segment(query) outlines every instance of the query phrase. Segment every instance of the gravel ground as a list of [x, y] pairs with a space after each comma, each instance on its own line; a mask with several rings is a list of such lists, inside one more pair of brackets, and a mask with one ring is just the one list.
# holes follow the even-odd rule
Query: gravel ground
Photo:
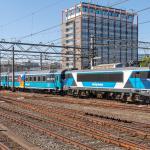
[[1, 122], [10, 129], [18, 135], [22, 135], [24, 138], [24, 139], [33, 144], [44, 150], [78, 150], [78, 149], [71, 146], [65, 144], [57, 140], [52, 138], [39, 133], [40, 132], [36, 132], [25, 126], [16, 124], [17, 123], [11, 122], [10, 124], [10, 121], [6, 119], [1, 119]]
[[[101, 108], [90, 106], [85, 106], [77, 104], [71, 104], [55, 102], [52, 102], [48, 100], [45, 100], [44, 97], [46, 97], [46, 99], [50, 98], [55, 99], [53, 98], [60, 99], [64, 98], [66, 97], [54, 96], [47, 96], [42, 95], [40, 94], [40, 99], [42, 99], [41, 97], [43, 96], [43, 99], [43, 100], [36, 99], [34, 95], [38, 96], [36, 94], [22, 93], [23, 94], [18, 93], [16, 96], [17, 99], [21, 101], [30, 102], [37, 104], [43, 105], [49, 108], [58, 107], [70, 109], [80, 111], [106, 116], [109, 116], [115, 118], [119, 118], [123, 120], [134, 121], [146, 123], [150, 123], [150, 116], [148, 113], [135, 111], [128, 110], [124, 110], [108, 108]], [[27, 127], [24, 127], [20, 125], [16, 125], [15, 123], [11, 123], [7, 120], [5, 119], [1, 119], [2, 123], [15, 132], [19, 135], [21, 134], [26, 140], [45, 150], [52, 150], [50, 149], [57, 150], [73, 150], [78, 149], [63, 143], [57, 140], [34, 131], [33, 131]], [[78, 133], [77, 132], [69, 131], [68, 130], [63, 128], [57, 127], [51, 124], [47, 125], [36, 120], [33, 121], [31, 118], [22, 117], [24, 118], [33, 122], [38, 125], [41, 125], [46, 128], [52, 130], [72, 139], [81, 141], [81, 143], [89, 144], [93, 146], [95, 149], [100, 150], [120, 150], [124, 148], [119, 148], [113, 145], [104, 143], [103, 142], [98, 140], [94, 140]], [[49, 118], [38, 113], [20, 108], [16, 106], [16, 107], [6, 103], [1, 102], [0, 105], [1, 106], [9, 107], [17, 110], [29, 113], [32, 113], [33, 115], [40, 116], [47, 119]], [[111, 131], [108, 127], [102, 126], [104, 127], [100, 127], [101, 130], [114, 132], [114, 134], [118, 134], [119, 133], [115, 131]], [[144, 141], [147, 145], [148, 141], [150, 147], [150, 141], [143, 140], [143, 139], [138, 138], [138, 142], [140, 143], [144, 143]], [[133, 140], [136, 138], [129, 135], [128, 140]], [[124, 138], [124, 133], [122, 133], [118, 135]], [[27, 96], [31, 96], [31, 98], [24, 98]], [[21, 120], [22, 116], [17, 115]], [[150, 128], [146, 130], [150, 132]]]
[[[24, 120], [30, 121], [35, 124], [51, 130], [54, 132], [58, 132], [58, 134], [60, 134], [64, 136], [69, 137], [71, 139], [79, 141], [82, 143], [89, 145], [96, 149], [105, 149], [103, 148], [111, 149], [113, 148], [117, 150], [121, 150], [123, 148], [117, 148], [116, 146], [109, 144], [107, 144], [101, 141], [90, 138], [88, 137], [87, 139], [87, 136], [85, 136], [73, 131], [69, 131], [66, 129], [59, 127], [53, 126], [55, 125], [43, 123], [36, 120], [33, 121], [31, 118], [21, 116], [17, 114], [17, 116], [15, 113], [15, 117], [16, 115], [18, 119], [20, 119], [24, 118]], [[10, 107], [9, 104], [5, 103], [7, 104], [3, 103], [4, 106], [6, 107]], [[13, 115], [11, 114], [13, 113], [9, 112], [10, 115]], [[14, 108], [12, 109], [17, 109], [17, 106], [16, 108], [12, 107]]]
[[149, 113], [133, 111], [129, 110], [112, 109], [110, 108], [99, 108], [86, 106], [82, 106], [78, 104], [73, 104], [61, 103], [48, 101], [40, 100], [25, 99], [25, 101], [32, 102], [34, 102], [36, 104], [42, 104], [46, 106], [51, 108], [51, 106], [55, 106], [65, 108], [81, 111], [82, 111], [95, 114], [106, 116], [111, 116], [115, 118], [121, 118], [123, 120], [135, 121], [145, 123], [150, 123], [150, 117]]
[[9, 137], [5, 135], [0, 132], [0, 142], [1, 142], [9, 148], [13, 150], [27, 150], [25, 149], [13, 141], [9, 138], [7, 138]]

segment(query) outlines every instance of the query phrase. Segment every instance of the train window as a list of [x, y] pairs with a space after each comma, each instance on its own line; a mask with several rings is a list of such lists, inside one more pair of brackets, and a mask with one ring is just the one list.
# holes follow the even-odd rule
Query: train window
[[83, 74], [77, 74], [77, 81], [80, 82], [123, 82], [123, 73], [92, 73], [94, 74], [89, 73], [85, 73]]
[[30, 75], [30, 81], [32, 81], [32, 77]]
[[26, 77], [26, 81], [29, 81], [29, 77], [27, 75]]
[[9, 80], [12, 81], [12, 76], [9, 76]]
[[46, 78], [47, 81], [50, 81], [51, 79], [51, 75], [47, 75]]
[[43, 80], [41, 81], [46, 81], [46, 77], [44, 76], [43, 75]]
[[[148, 79], [146, 78], [150, 79], [150, 72], [148, 71], [149, 72], [144, 71], [146, 72], [143, 71], [139, 73], [141, 74], [140, 75], [139, 78]], [[138, 77], [137, 75], [136, 77]]]
[[41, 80], [39, 75], [38, 77], [38, 81], [40, 81]]
[[68, 78], [72, 78], [72, 74], [70, 73], [71, 74], [66, 74], [65, 76], [66, 80]]
[[60, 80], [59, 79], [58, 76], [55, 76], [56, 81]]
[[28, 76], [26, 76], [26, 81], [29, 82], [30, 81], [30, 77]]
[[51, 74], [50, 77], [51, 78], [53, 79], [55, 77], [54, 74]]
[[19, 76], [16, 76], [14, 77], [16, 82], [18, 82], [19, 78]]
[[34, 76], [34, 81], [36, 81], [36, 76]]

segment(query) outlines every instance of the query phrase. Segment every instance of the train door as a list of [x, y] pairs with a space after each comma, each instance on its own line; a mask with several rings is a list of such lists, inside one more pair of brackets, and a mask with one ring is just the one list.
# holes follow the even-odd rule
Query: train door
[[5, 82], [6, 89], [8, 85], [8, 78], [6, 74], [5, 79], [6, 84]]
[[59, 88], [60, 83], [59, 79], [59, 75], [57, 74], [55, 74], [55, 89], [58, 90]]
[[140, 81], [140, 72], [135, 72], [135, 88], [137, 89], [141, 88]]
[[5, 88], [8, 88], [8, 76], [6, 74], [5, 79]]

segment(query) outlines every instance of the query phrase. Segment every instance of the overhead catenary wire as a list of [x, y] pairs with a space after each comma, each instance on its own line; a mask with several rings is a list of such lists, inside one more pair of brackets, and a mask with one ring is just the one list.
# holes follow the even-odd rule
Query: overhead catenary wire
[[0, 27], [5, 27], [17, 22], [21, 21], [27, 18], [32, 16], [34, 13], [34, 15], [40, 12], [52, 7], [56, 5], [57, 4], [62, 2], [62, 0], [57, 0], [57, 1], [48, 5], [38, 9], [32, 12], [21, 17], [15, 19], [11, 21], [4, 24], [1, 24]]
[[[139, 12], [145, 11], [149, 9], [150, 9], [150, 7], [148, 7], [143, 9], [142, 9], [136, 12], [136, 13]], [[50, 41], [50, 42], [54, 42], [65, 38], [66, 37], [60, 37], [62, 38], [58, 38], [54, 40]], [[140, 22], [139, 25], [146, 24], [146, 23], [150, 23], [150, 21], [143, 21], [145, 22]], [[107, 18], [106, 17], [106, 19], [107, 19]]]
[[119, 1], [113, 4], [109, 5], [109, 7], [113, 7], [127, 2], [130, 0], [122, 0], [124, 1]]
[[144, 8], [140, 10], [136, 11], [136, 13], [140, 13], [145, 11], [150, 10], [150, 7], [145, 7], [147, 8]]
[[[37, 32], [26, 35], [20, 38], [20, 40], [30, 37], [34, 36], [47, 31], [50, 30], [54, 29], [55, 28], [55, 25], [53, 29], [53, 27], [47, 28]], [[118, 2], [116, 3], [111, 5], [110, 7], [116, 6], [117, 5], [122, 4], [130, 0], [124, 0], [120, 2]], [[59, 24], [58, 26], [61, 26], [63, 24]], [[30, 14], [32, 15], [35, 13]], [[38, 12], [37, 10], [36, 12]], [[57, 28], [57, 24], [56, 26]]]
[[139, 25], [147, 24], [150, 23], [150, 19], [149, 21], [140, 22]]
[[61, 24], [57, 24], [59, 25], [55, 25], [41, 30], [27, 35], [20, 37], [19, 40], [22, 40], [29, 37], [34, 36], [47, 31], [52, 30], [61, 26]]
[[[59, 25], [54, 26], [41, 30], [34, 33], [33, 33], [20, 37], [19, 40], [26, 39], [26, 38], [34, 36], [47, 31], [50, 30], [51, 30], [58, 27], [62, 25], [63, 24], [59, 24]], [[124, 3], [130, 0], [123, 0], [123, 1], [113, 4], [109, 7], [111, 7]], [[146, 10], [148, 9], [143, 9], [141, 10], [140, 11], [140, 12]], [[56, 40], [57, 40], [57, 39], [56, 38]], [[55, 40], [54, 39], [54, 41], [55, 41]]]
[[[32, 37], [33, 36], [47, 31], [50, 30], [54, 29], [54, 28], [62, 25], [60, 24], [57, 26], [58, 25], [44, 29], [37, 32], [26, 35], [20, 38], [20, 40], [30, 37]], [[61, 0], [58, 1], [53, 4], [51, 4], [42, 8], [39, 9], [31, 13], [30, 16], [32, 16], [32, 15], [37, 13], [43, 10], [44, 9], [48, 8], [53, 5], [54, 5], [60, 1]], [[111, 5], [110, 7], [112, 7], [126, 2], [130, 0], [124, 0], [120, 2], [118, 2], [116, 3]], [[136, 12], [137, 13], [148, 10], [149, 8], [150, 10], [150, 7], [149, 7], [142, 9]], [[147, 22], [139, 23], [142, 24], [149, 23], [149, 21], [145, 21]], [[30, 15], [26, 15], [25, 17], [29, 16]], [[19, 19], [16, 19], [17, 22]], [[7, 25], [6, 23], [5, 26]], [[0, 26], [2, 26], [1, 24]]]
[[[57, 25], [44, 29], [37, 32], [26, 35], [20, 38], [20, 40], [30, 37], [37, 35], [50, 30], [54, 30], [53, 29], [58, 27], [62, 25], [63, 24], [58, 24], [60, 25]], [[148, 10], [150, 7], [148, 7], [143, 9], [142, 9], [136, 12], [140, 12]], [[147, 21], [139, 23], [140, 24], [145, 24], [150, 22], [150, 21]], [[50, 42], [55, 42], [55, 41], [63, 39], [64, 38], [60, 38], [56, 39]], [[118, 3], [114, 4], [117, 5], [117, 4]], [[124, 2], [126, 1], [121, 1]], [[119, 2], [119, 4], [120, 4], [120, 3]]]

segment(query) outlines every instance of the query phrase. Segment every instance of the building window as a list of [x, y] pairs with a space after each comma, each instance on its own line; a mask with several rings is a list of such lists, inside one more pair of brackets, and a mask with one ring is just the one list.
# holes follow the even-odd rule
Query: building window
[[69, 43], [73, 43], [73, 40], [66, 40], [67, 45]]
[[87, 7], [83, 7], [82, 10], [84, 12], [88, 12], [88, 8]]
[[66, 63], [66, 66], [69, 67], [69, 63]]
[[66, 61], [69, 61], [69, 57], [66, 57]]
[[77, 13], [81, 12], [81, 8], [79, 7], [76, 8], [76, 13]]

